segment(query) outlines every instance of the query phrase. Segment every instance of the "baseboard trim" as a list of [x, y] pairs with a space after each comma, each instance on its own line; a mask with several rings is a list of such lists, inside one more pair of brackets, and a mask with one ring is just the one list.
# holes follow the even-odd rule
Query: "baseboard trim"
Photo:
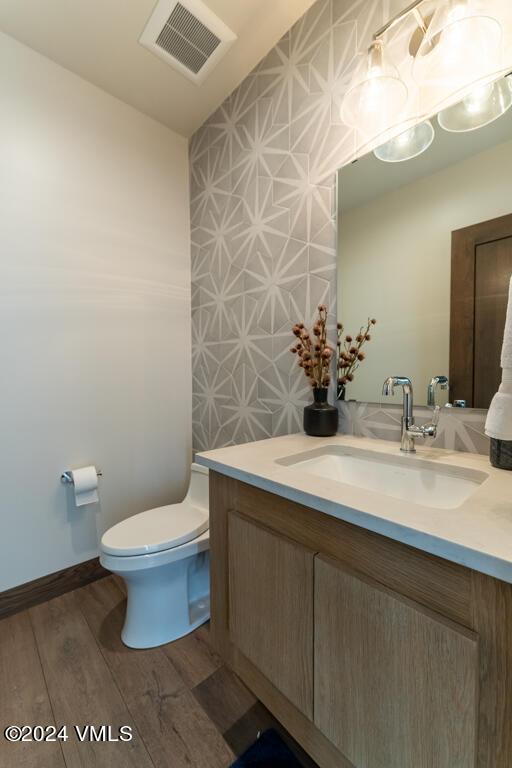
[[99, 563], [99, 558], [94, 558], [87, 561], [66, 568], [4, 591], [0, 593], [0, 619], [56, 597], [92, 582], [109, 574]]

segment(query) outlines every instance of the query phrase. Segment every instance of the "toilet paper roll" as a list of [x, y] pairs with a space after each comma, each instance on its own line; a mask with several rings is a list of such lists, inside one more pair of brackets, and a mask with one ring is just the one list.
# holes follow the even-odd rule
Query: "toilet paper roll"
[[73, 479], [75, 498], [75, 503], [77, 507], [98, 502], [99, 498], [97, 489], [98, 487], [98, 477], [96, 468], [92, 466], [72, 470], [71, 473]]

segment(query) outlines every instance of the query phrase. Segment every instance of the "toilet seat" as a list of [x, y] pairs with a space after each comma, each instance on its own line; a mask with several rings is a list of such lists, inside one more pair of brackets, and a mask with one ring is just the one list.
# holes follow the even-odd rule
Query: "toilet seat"
[[153, 569], [159, 568], [196, 555], [209, 550], [209, 529], [196, 538], [178, 546], [156, 552], [129, 556], [119, 556], [108, 554], [103, 550], [100, 554], [100, 562], [103, 567], [125, 577], [131, 573], [138, 572], [148, 572]]
[[197, 538], [207, 530], [209, 526], [208, 510], [192, 505], [190, 501], [186, 500], [179, 504], [168, 505], [144, 511], [124, 520], [110, 528], [103, 536], [101, 542], [101, 549], [103, 553], [117, 557], [127, 557], [145, 555], [173, 549], [189, 542]]

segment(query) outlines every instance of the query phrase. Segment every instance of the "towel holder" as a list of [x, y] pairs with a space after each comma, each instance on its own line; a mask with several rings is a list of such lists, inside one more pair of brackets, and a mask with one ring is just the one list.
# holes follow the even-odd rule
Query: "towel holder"
[[[60, 479], [62, 484], [73, 485], [74, 483], [73, 478], [71, 470], [65, 470], [61, 475]], [[103, 474], [101, 470], [97, 470], [97, 476], [102, 478]]]

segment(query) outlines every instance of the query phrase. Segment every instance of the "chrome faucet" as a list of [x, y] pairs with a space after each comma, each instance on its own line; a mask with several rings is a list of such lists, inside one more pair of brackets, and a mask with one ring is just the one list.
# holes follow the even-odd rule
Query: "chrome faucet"
[[409, 453], [415, 452], [415, 437], [435, 437], [437, 434], [437, 426], [439, 419], [439, 406], [435, 406], [433, 419], [431, 423], [420, 426], [415, 425], [413, 409], [413, 389], [411, 380], [407, 377], [393, 376], [387, 378], [383, 384], [382, 395], [387, 396], [394, 395], [394, 388], [400, 385], [403, 389], [403, 413], [401, 423], [401, 451]]
[[433, 376], [428, 386], [427, 405], [434, 408], [436, 407], [436, 390], [438, 385], [442, 390], [447, 390], [449, 387], [449, 381], [447, 377], [443, 375]]

